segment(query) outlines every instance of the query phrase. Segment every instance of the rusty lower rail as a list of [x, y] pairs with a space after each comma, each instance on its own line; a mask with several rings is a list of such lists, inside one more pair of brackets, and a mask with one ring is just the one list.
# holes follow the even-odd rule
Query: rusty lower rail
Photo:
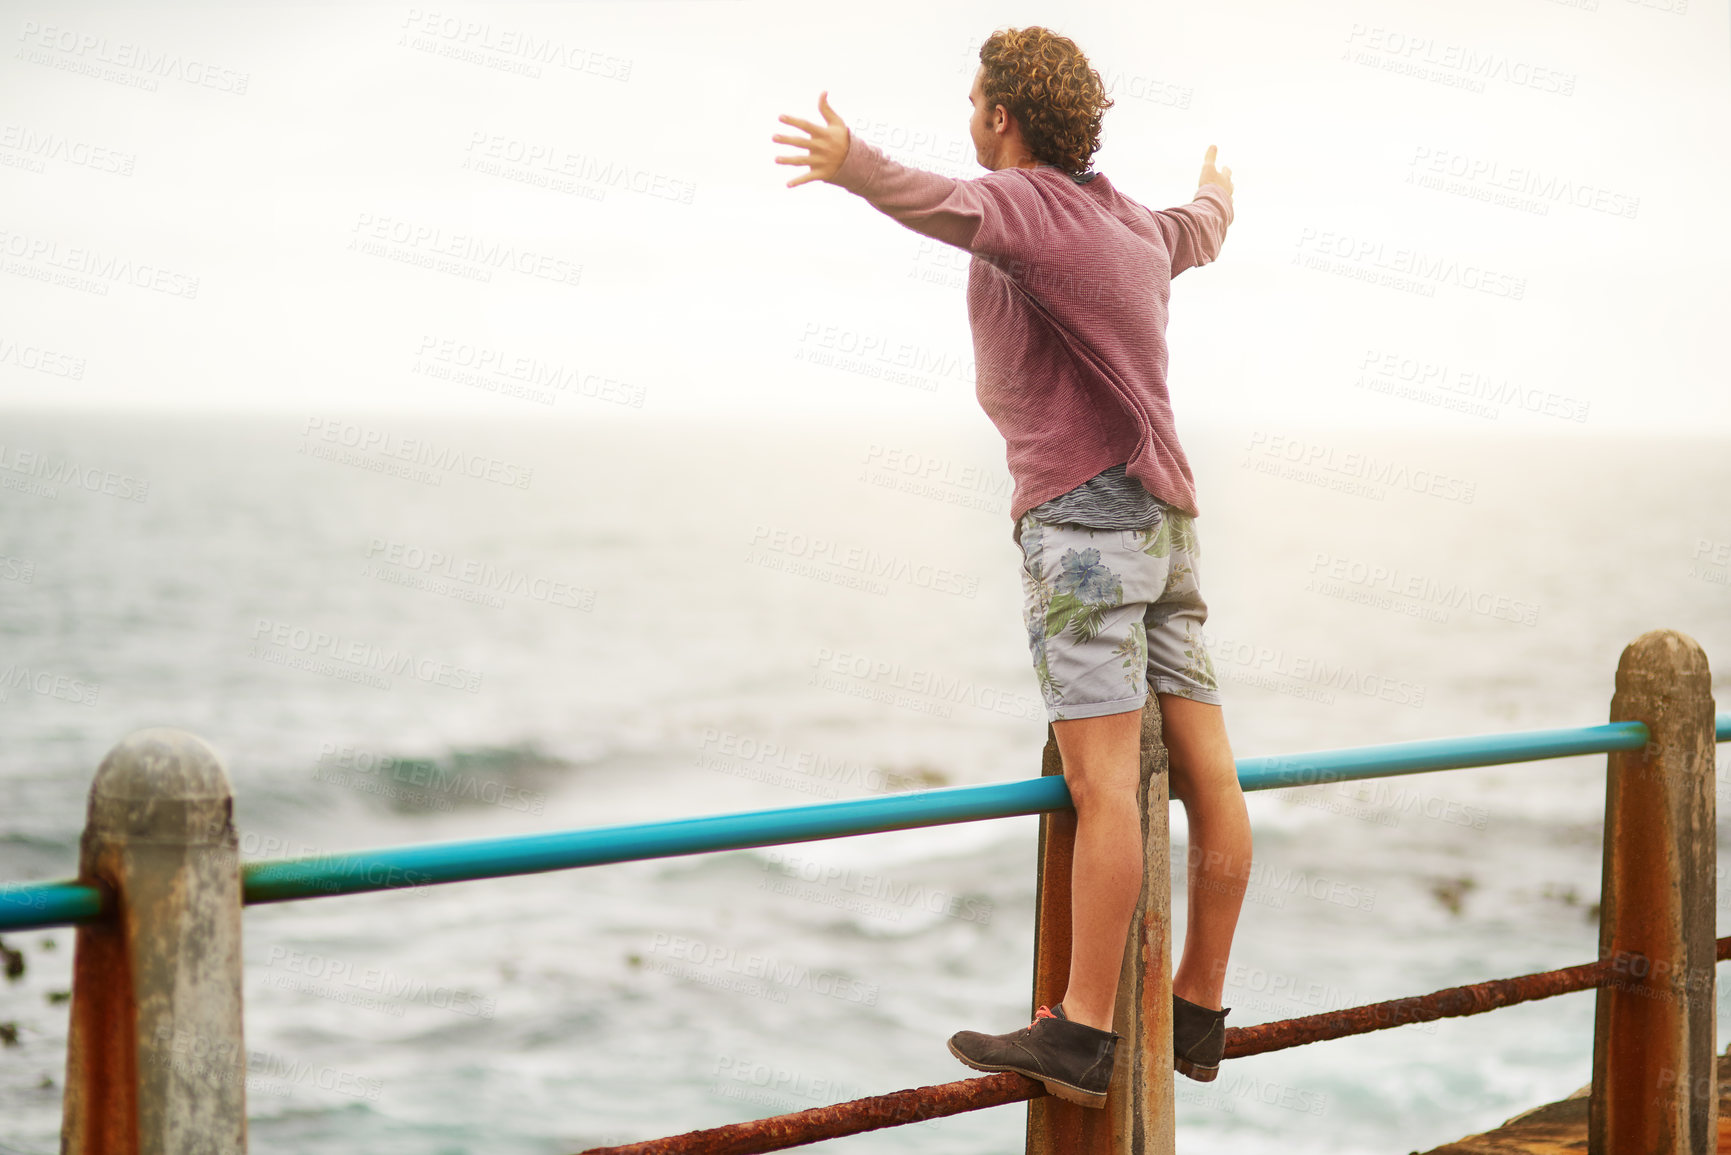
[[700, 1153], [704, 1155], [745, 1155], [780, 1150], [853, 1134], [1032, 1099], [1047, 1094], [1043, 1084], [1009, 1072], [929, 1085], [797, 1112], [619, 1146], [589, 1149], [581, 1155], [671, 1155], [675, 1153]]
[[[624, 1145], [588, 1149], [579, 1155], [755, 1155], [863, 1132], [1046, 1096], [1044, 1085], [1011, 1072], [918, 1087], [817, 1108]], [[1225, 1058], [1242, 1057], [1424, 1021], [1483, 1013], [1506, 1006], [1619, 982], [1619, 974], [1645, 974], [1644, 957], [1634, 952], [1619, 952], [1599, 960], [1549, 971], [1492, 980], [1330, 1012], [1226, 1030]], [[1716, 939], [1716, 960], [1731, 958], [1731, 935]]]

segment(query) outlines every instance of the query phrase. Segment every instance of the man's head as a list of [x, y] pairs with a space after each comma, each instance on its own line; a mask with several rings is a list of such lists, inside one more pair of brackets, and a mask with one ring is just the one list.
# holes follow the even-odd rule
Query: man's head
[[970, 91], [970, 129], [979, 162], [989, 170], [1049, 163], [1069, 172], [1084, 172], [1098, 149], [1102, 115], [1115, 102], [1105, 97], [1101, 79], [1074, 42], [1039, 26], [995, 31], [981, 46], [980, 63]]

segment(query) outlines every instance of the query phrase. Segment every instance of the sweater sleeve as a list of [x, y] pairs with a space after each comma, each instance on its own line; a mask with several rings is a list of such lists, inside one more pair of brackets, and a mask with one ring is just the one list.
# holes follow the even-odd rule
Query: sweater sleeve
[[1170, 257], [1170, 275], [1174, 276], [1191, 267], [1212, 262], [1217, 257], [1234, 214], [1231, 197], [1221, 186], [1207, 182], [1200, 187], [1190, 203], [1166, 210], [1149, 210], [1155, 224], [1163, 235]]
[[831, 182], [859, 196], [911, 230], [987, 258], [1014, 257], [1037, 245], [1042, 232], [1041, 203], [1024, 178], [1012, 170], [1000, 170], [975, 179], [958, 179], [901, 164], [850, 131], [849, 149]]

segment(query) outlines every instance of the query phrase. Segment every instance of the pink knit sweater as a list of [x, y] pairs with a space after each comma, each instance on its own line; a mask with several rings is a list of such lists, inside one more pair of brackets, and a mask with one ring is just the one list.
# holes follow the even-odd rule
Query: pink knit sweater
[[1170, 277], [1216, 258], [1234, 214], [1230, 197], [1217, 184], [1203, 184], [1189, 204], [1155, 211], [1120, 193], [1103, 173], [1081, 183], [1056, 166], [999, 169], [974, 179], [956, 179], [898, 163], [856, 135], [833, 181], [911, 229], [971, 253], [967, 299], [975, 353], [976, 397], [1006, 441], [1007, 464], [1014, 483], [1011, 520], [1118, 463], [1157, 498], [1189, 514], [1198, 515], [1192, 472], [1177, 437], [1168, 396], [1166, 329]]

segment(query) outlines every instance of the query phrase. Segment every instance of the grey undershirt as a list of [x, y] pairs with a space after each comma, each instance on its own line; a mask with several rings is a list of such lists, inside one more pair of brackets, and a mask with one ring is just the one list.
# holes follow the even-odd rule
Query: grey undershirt
[[1162, 516], [1162, 503], [1144, 488], [1140, 482], [1126, 474], [1126, 462], [1110, 467], [1071, 490], [1029, 510], [1038, 520], [1049, 523], [1066, 522], [1099, 529], [1148, 529], [1158, 524]]

